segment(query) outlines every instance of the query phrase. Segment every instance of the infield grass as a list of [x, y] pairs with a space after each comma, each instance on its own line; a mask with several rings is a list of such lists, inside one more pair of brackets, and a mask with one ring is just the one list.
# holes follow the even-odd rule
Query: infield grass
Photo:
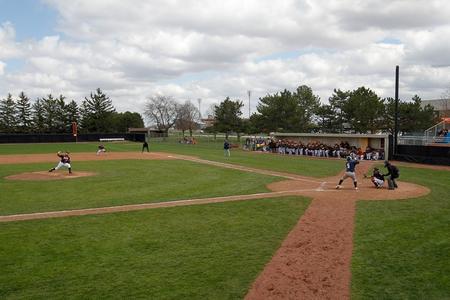
[[442, 171], [401, 167], [401, 180], [408, 181], [427, 186], [432, 191], [429, 195], [415, 199], [399, 201], [361, 201], [357, 203], [356, 226], [352, 267], [352, 299], [450, 299], [450, 171]]
[[[47, 170], [55, 164], [33, 164], [1, 165], [0, 172], [0, 215], [58, 210], [88, 208], [140, 203], [167, 201], [185, 199], [213, 197], [268, 192], [267, 184], [281, 178], [199, 164], [186, 161], [170, 160], [118, 160], [116, 161], [99, 161], [77, 162], [72, 163], [74, 171], [88, 171], [98, 173], [94, 176], [62, 180], [34, 181], [8, 180], [5, 176], [27, 172]], [[65, 169], [57, 172], [67, 172]]]
[[[177, 154], [196, 156], [203, 159], [223, 162], [257, 168], [290, 173], [314, 177], [326, 177], [333, 176], [343, 170], [345, 161], [341, 160], [323, 158], [323, 159], [302, 156], [282, 155], [259, 152], [245, 151], [238, 149], [231, 149], [231, 157], [225, 157], [223, 151], [223, 140], [219, 139], [215, 140], [203, 138], [199, 144], [194, 145], [177, 143], [177, 137], [171, 137], [166, 140], [150, 141], [150, 152], [165, 152]], [[59, 150], [67, 150], [71, 152], [89, 152], [94, 153], [97, 149], [98, 143], [57, 143], [53, 144], [12, 144], [0, 145], [0, 154], [6, 155], [11, 154], [55, 153]], [[130, 142], [104, 143], [108, 151], [116, 152], [140, 151], [142, 144]]]
[[301, 198], [288, 197], [282, 198], [211, 204], [198, 206], [168, 208], [103, 215], [29, 221], [25, 222], [0, 223], [0, 299], [7, 299], [219, 299], [242, 299], [251, 284], [307, 207], [308, 201]]

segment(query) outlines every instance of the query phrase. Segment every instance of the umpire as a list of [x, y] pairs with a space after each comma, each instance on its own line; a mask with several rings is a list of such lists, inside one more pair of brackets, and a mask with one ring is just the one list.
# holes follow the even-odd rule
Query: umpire
[[384, 164], [385, 168], [387, 168], [388, 172], [387, 174], [383, 174], [383, 176], [389, 176], [387, 178], [389, 189], [392, 190], [396, 188], [398, 188], [398, 186], [395, 180], [395, 179], [399, 178], [399, 170], [396, 166], [392, 165], [389, 161], [385, 161]]
[[145, 148], [148, 153], [149, 151], [149, 146], [147, 140], [144, 140], [144, 142], [142, 146], [142, 151], [143, 153]]

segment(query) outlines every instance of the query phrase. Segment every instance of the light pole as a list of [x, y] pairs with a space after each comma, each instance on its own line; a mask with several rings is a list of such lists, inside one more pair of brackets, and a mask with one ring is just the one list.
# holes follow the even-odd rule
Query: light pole
[[200, 119], [201, 119], [201, 103], [202, 99], [200, 98], [197, 99], [198, 103], [198, 107]]
[[249, 112], [248, 117], [250, 120], [251, 112], [250, 102], [251, 96], [251, 90], [249, 90], [247, 91], [248, 97], [248, 104], [249, 108], [248, 106]]
[[395, 83], [395, 100], [394, 127], [394, 147], [393, 151], [394, 157], [397, 153], [398, 141], [399, 123], [398, 125], [399, 112], [398, 110], [399, 102], [399, 67], [397, 64], [396, 68]]

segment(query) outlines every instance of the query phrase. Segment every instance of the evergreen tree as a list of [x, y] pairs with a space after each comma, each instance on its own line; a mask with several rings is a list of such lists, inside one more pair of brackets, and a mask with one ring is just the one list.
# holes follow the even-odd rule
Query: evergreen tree
[[293, 93], [293, 97], [296, 101], [298, 106], [296, 111], [299, 115], [300, 119], [300, 123], [297, 123], [298, 131], [303, 132], [307, 132], [311, 129], [313, 116], [316, 114], [317, 110], [320, 106], [320, 99], [318, 96], [314, 95], [312, 89], [306, 85], [302, 85], [297, 88], [297, 90]]
[[[399, 116], [398, 120], [399, 132], [403, 134], [411, 134], [420, 133], [437, 123], [437, 117], [432, 106], [428, 105], [422, 108], [421, 102], [421, 98], [415, 94], [411, 102], [407, 102], [399, 100], [398, 107], [398, 112]], [[395, 115], [395, 100], [392, 98], [385, 98], [385, 110], [386, 112], [384, 117], [383, 128], [390, 133], [394, 135]]]
[[257, 109], [258, 112], [261, 116], [261, 118], [257, 118], [265, 132], [273, 131], [288, 132], [296, 132], [297, 124], [301, 124], [301, 116], [298, 112], [298, 104], [295, 98], [293, 97], [291, 92], [285, 89], [284, 91], [271, 95], [270, 94], [260, 99]]
[[17, 122], [17, 131], [22, 133], [26, 133], [32, 131], [32, 112], [30, 100], [25, 94], [26, 93], [22, 92], [19, 94], [19, 98], [16, 102]]
[[343, 133], [344, 129], [344, 123], [348, 122], [345, 116], [344, 109], [344, 105], [348, 100], [350, 96], [351, 91], [343, 91], [339, 89], [334, 89], [333, 95], [329, 98], [329, 102], [332, 110], [334, 114], [334, 116], [331, 121], [332, 121], [332, 131]]
[[35, 132], [40, 133], [41, 133], [45, 132], [46, 128], [45, 120], [44, 113], [45, 115], [43, 104], [43, 100], [38, 98], [32, 106], [32, 111], [33, 127]]
[[353, 130], [360, 133], [365, 133], [369, 132], [374, 133], [382, 127], [384, 112], [384, 102], [376, 94], [376, 93], [369, 89], [364, 87], [360, 87], [350, 93], [348, 100], [343, 104], [343, 111]]
[[253, 118], [254, 120], [258, 120], [265, 132], [273, 131], [290, 132], [308, 132], [312, 127], [312, 119], [320, 104], [319, 98], [313, 94], [312, 89], [307, 86], [303, 85], [298, 87], [294, 93], [287, 90], [272, 95], [268, 95], [260, 99], [257, 109], [258, 113], [261, 114], [261, 118]]
[[72, 122], [76, 122], [78, 123], [80, 119], [80, 113], [78, 105], [73, 99], [72, 101], [68, 103], [65, 107], [65, 111], [64, 113], [66, 121], [66, 132], [72, 132]]
[[16, 111], [16, 106], [11, 94], [8, 94], [7, 98], [5, 99], [0, 100], [0, 131], [3, 132], [7, 133], [11, 133], [15, 131], [17, 126]]
[[59, 98], [55, 99], [56, 100], [56, 104], [55, 108], [56, 112], [55, 123], [55, 132], [60, 133], [65, 133], [69, 132], [67, 130], [70, 126], [70, 121], [67, 119], [65, 97], [62, 95], [60, 95]]
[[44, 122], [44, 132], [49, 133], [54, 133], [58, 132], [58, 129], [60, 125], [60, 107], [59, 99], [55, 99], [50, 93], [47, 97], [42, 99], [43, 116]]
[[240, 132], [242, 132], [242, 121], [241, 117], [242, 113], [241, 110], [244, 105], [241, 100], [232, 101], [228, 96], [225, 100], [218, 105], [216, 105], [214, 111], [215, 123], [214, 125], [218, 132], [224, 132], [226, 135], [227, 140], [228, 136], [231, 132], [236, 132], [239, 140], [240, 136]]
[[333, 128], [335, 117], [335, 113], [333, 110], [331, 105], [322, 105], [317, 109], [316, 114], [318, 126], [318, 129], [322, 132], [333, 132], [334, 130], [334, 126]]
[[84, 131], [91, 132], [102, 132], [104, 133], [113, 131], [110, 125], [112, 121], [113, 114], [115, 111], [111, 100], [98, 88], [95, 93], [96, 94], [91, 93], [89, 98], [85, 97], [85, 99], [82, 104], [81, 112], [82, 120], [82, 127]]

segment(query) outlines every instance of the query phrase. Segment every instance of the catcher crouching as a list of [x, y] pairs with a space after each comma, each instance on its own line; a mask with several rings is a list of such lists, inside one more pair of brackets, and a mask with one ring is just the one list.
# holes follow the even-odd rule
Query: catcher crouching
[[60, 160], [57, 166], [49, 170], [48, 172], [52, 172], [61, 168], [62, 167], [68, 168], [69, 174], [72, 174], [69, 152], [65, 152], [59, 151], [58, 150], [57, 155], [60, 159]]

